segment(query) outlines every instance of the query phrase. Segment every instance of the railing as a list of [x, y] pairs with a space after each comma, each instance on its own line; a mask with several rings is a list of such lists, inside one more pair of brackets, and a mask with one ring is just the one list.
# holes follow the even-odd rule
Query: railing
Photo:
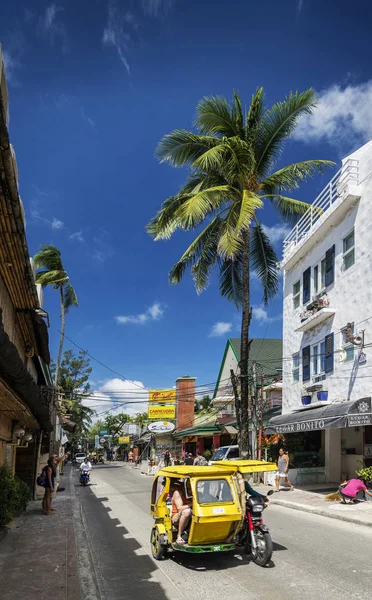
[[337, 200], [343, 196], [346, 190], [349, 185], [358, 185], [359, 167], [359, 161], [355, 159], [348, 159], [318, 196], [313, 203], [300, 219], [296, 225], [284, 240], [284, 248], [283, 250], [284, 258], [306, 237], [317, 222], [322, 216]]

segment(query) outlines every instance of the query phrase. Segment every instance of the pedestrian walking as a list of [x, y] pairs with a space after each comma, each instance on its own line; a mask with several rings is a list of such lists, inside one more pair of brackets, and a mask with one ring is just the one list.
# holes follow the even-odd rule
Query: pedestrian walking
[[44, 489], [45, 489], [42, 505], [43, 514], [48, 515], [54, 514], [56, 509], [53, 509], [51, 505], [52, 499], [52, 495], [54, 488], [56, 473], [56, 462], [53, 458], [49, 458], [47, 464], [43, 470], [45, 477]]
[[284, 479], [285, 483], [288, 483], [292, 492], [294, 488], [288, 477], [289, 465], [289, 457], [287, 453], [281, 448], [279, 451], [279, 456], [277, 466], [278, 466], [278, 470], [276, 474], [276, 491], [279, 492], [280, 490], [280, 479]]
[[171, 465], [171, 457], [170, 453], [169, 448], [167, 448], [164, 453], [164, 463], [165, 467], [167, 467]]

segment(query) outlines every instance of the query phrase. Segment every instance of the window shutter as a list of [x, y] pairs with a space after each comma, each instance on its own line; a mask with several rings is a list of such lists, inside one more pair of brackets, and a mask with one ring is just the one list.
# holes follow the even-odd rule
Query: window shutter
[[310, 301], [310, 292], [311, 272], [311, 267], [310, 267], [304, 271], [303, 276], [303, 304], [305, 304]]
[[334, 333], [331, 333], [325, 337], [325, 372], [327, 373], [333, 371], [334, 367]]
[[334, 278], [335, 256], [335, 245], [334, 245], [328, 250], [327, 251], [325, 257], [326, 264], [325, 271], [325, 285], [327, 286], [334, 282]]
[[303, 382], [309, 381], [310, 379], [310, 346], [307, 346], [302, 349], [302, 378]]

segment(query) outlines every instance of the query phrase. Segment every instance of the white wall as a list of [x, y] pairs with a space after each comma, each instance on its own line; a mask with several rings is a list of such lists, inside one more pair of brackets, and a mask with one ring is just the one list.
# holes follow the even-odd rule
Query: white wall
[[228, 399], [224, 400], [222, 399], [226, 396], [232, 396], [233, 394], [230, 377], [230, 372], [231, 368], [236, 374], [237, 372], [238, 362], [234, 353], [230, 345], [229, 345], [221, 375], [219, 384], [215, 394], [217, 402], [214, 403], [215, 407], [223, 407], [224, 412], [231, 414], [235, 414], [234, 399], [228, 404]]
[[[295, 384], [292, 379], [292, 361], [287, 359], [297, 352], [302, 352], [302, 348], [322, 340], [329, 333], [334, 332], [334, 350], [342, 346], [341, 330], [349, 322], [356, 323], [355, 330], [365, 329], [365, 344], [372, 343], [372, 149], [372, 141], [349, 157], [359, 160], [359, 191], [361, 198], [340, 223], [331, 228], [321, 242], [314, 246], [304, 258], [291, 269], [284, 273], [283, 344], [283, 413], [288, 413], [301, 406], [302, 374], [302, 363], [300, 359], [300, 381]], [[334, 282], [326, 289], [330, 303], [329, 308], [337, 309], [335, 315], [318, 326], [304, 333], [294, 331], [301, 324], [299, 315], [304, 308], [302, 304], [302, 274], [310, 266], [312, 267], [324, 257], [325, 253], [335, 243], [335, 273]], [[338, 354], [334, 354], [334, 372], [328, 373], [322, 387], [329, 391], [328, 399], [332, 401], [352, 400], [372, 395], [372, 348], [366, 348], [367, 361], [365, 365], [350, 362], [340, 363]], [[355, 264], [346, 271], [342, 273], [343, 238], [355, 227]], [[293, 311], [292, 285], [301, 278], [301, 300], [300, 307]], [[311, 385], [311, 380], [304, 385]], [[356, 359], [358, 351], [354, 352]]]

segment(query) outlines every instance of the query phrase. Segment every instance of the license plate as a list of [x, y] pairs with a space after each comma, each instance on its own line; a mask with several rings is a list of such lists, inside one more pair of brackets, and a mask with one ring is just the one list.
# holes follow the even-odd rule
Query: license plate
[[225, 508], [223, 507], [217, 507], [212, 509], [214, 515], [215, 514], [224, 514], [225, 512]]

